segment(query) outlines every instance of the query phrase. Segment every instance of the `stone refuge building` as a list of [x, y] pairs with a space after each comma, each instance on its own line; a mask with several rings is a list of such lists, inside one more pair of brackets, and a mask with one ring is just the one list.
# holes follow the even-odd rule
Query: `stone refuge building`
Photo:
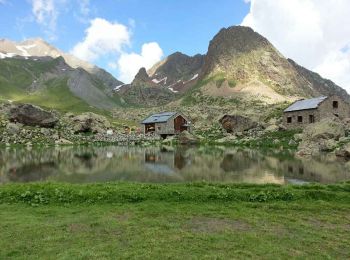
[[350, 105], [337, 96], [322, 96], [322, 97], [300, 100], [295, 102], [284, 111], [283, 121], [285, 126], [289, 129], [303, 128], [309, 124], [317, 122], [326, 117], [333, 116], [340, 117], [338, 118], [342, 119], [350, 117]]
[[164, 113], [154, 114], [148, 117], [141, 122], [142, 126], [142, 130], [144, 134], [149, 134], [151, 133], [160, 135], [164, 138], [169, 135], [174, 135], [182, 132], [186, 130], [189, 132], [191, 131], [190, 121], [186, 116], [180, 113], [176, 112], [162, 112]]

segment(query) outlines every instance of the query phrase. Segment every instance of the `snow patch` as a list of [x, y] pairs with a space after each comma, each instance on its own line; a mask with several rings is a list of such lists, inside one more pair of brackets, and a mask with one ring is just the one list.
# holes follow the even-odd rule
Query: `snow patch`
[[167, 77], [163, 77], [165, 78], [159, 80], [157, 79], [152, 79], [152, 82], [156, 83], [157, 84], [158, 84], [164, 81], [164, 83], [165, 85], [167, 81]]
[[0, 52], [0, 59], [11, 58], [15, 56], [17, 55], [14, 53], [4, 53]]
[[32, 48], [36, 47], [36, 44], [32, 44], [34, 45], [17, 45], [16, 48], [23, 53], [21, 54], [26, 57], [31, 56], [28, 52], [27, 50], [31, 49]]
[[121, 84], [123, 85], [116, 86], [114, 89], [114, 91], [119, 91], [121, 87], [125, 86], [127, 84]]
[[196, 74], [188, 81], [191, 81], [195, 79], [200, 75]]
[[175, 90], [171, 87], [167, 88], [174, 93], [178, 93], [179, 92]]

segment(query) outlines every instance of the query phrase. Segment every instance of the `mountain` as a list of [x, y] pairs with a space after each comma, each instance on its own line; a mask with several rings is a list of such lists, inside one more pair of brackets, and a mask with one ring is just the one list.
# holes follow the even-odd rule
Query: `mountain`
[[207, 111], [218, 111], [217, 114], [239, 112], [261, 114], [269, 104], [280, 104], [302, 98], [337, 94], [350, 101], [350, 96], [341, 88], [332, 82], [286, 58], [264, 37], [248, 27], [234, 26], [220, 30], [209, 43], [208, 50], [205, 55], [198, 54], [192, 57], [179, 52], [173, 53], [147, 71], [142, 67], [131, 84], [123, 84], [106, 71], [59, 50], [40, 39], [31, 39], [18, 43], [7, 40], [0, 40], [0, 99], [7, 99], [30, 102], [67, 110], [80, 108], [79, 110], [95, 108], [106, 110], [127, 106], [160, 109], [159, 106], [166, 106], [167, 111], [181, 109], [185, 106], [191, 109], [191, 113], [202, 111], [197, 114], [205, 119], [214, 117]]
[[81, 60], [70, 54], [65, 53], [54, 47], [43, 40], [39, 38], [34, 39], [30, 39], [20, 42], [16, 42], [5, 39], [0, 39], [0, 57], [12, 57], [16, 56], [29, 57], [35, 56], [36, 57], [50, 57], [54, 58], [63, 57], [66, 63], [71, 67], [76, 69], [81, 68], [98, 78], [105, 86], [111, 90], [123, 83], [116, 79], [108, 72], [100, 68], [85, 61]]
[[294, 61], [292, 59], [288, 59], [288, 60], [294, 67], [298, 72], [301, 75], [307, 79], [312, 85], [315, 90], [319, 93], [326, 96], [335, 95], [342, 97], [346, 100], [350, 102], [350, 97], [348, 93], [343, 89], [330, 80], [322, 78], [319, 74], [309, 70], [299, 65]]
[[0, 99], [6, 99], [25, 102], [31, 102], [54, 108], [61, 109], [69, 111], [99, 109], [108, 110], [112, 109], [121, 104], [120, 98], [114, 94], [113, 89], [123, 83], [116, 79], [106, 71], [79, 59], [69, 54], [64, 53], [40, 39], [31, 39], [18, 43], [4, 39], [0, 41], [0, 88], [1, 92]]
[[206, 55], [198, 55], [191, 57], [177, 52], [169, 56], [149, 70], [150, 76], [157, 82], [159, 87], [165, 87], [177, 90], [182, 94], [182, 99], [187, 103], [195, 104], [202, 100], [207, 101], [220, 98], [251, 102], [256, 101], [268, 104], [273, 104], [287, 101], [289, 102], [300, 98], [336, 94], [341, 96], [345, 99], [350, 100], [349, 95], [341, 88], [332, 82], [321, 77], [317, 74], [304, 68], [292, 61], [287, 59], [264, 37], [248, 27], [240, 26], [234, 26], [221, 29], [210, 42]]
[[149, 76], [145, 68], [141, 68], [135, 77], [131, 84], [124, 84], [120, 86], [115, 89], [116, 93], [122, 98], [125, 103], [130, 104], [136, 106], [157, 106], [164, 105], [174, 100], [177, 96], [174, 92], [163, 86], [159, 86], [157, 82]]
[[73, 68], [68, 65], [62, 57], [55, 58], [30, 56], [31, 57], [14, 56], [16, 57], [0, 59], [0, 99], [27, 102], [66, 111], [77, 111], [81, 112], [96, 109], [110, 110], [120, 104], [118, 97], [114, 96], [111, 90], [96, 76], [88, 72], [81, 68]]
[[153, 81], [159, 85], [164, 86], [175, 92], [178, 92], [182, 93], [189, 89], [196, 81], [201, 71], [202, 67], [204, 63], [204, 55], [198, 54], [192, 57], [186, 55], [179, 52], [176, 52], [165, 59], [154, 65], [148, 72]]

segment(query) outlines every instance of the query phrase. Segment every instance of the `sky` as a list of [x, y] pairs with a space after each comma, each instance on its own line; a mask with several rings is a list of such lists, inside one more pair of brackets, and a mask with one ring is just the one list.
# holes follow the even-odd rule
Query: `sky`
[[221, 28], [236, 25], [249, 26], [269, 39], [283, 55], [335, 82], [350, 92], [350, 0], [344, 0], [102, 0], [0, 0], [0, 37], [20, 41], [30, 38], [40, 37], [62, 50], [104, 68], [123, 82], [130, 82], [141, 66], [147, 68], [174, 52], [179, 51], [188, 55], [205, 54], [210, 40]]

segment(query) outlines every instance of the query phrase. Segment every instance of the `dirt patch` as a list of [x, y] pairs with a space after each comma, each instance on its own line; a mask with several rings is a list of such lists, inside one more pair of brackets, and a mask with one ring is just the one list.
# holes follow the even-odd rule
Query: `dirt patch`
[[119, 214], [115, 216], [115, 219], [119, 222], [125, 222], [131, 219], [132, 218], [132, 214], [130, 213], [121, 213], [123, 214]]
[[75, 223], [71, 223], [73, 224], [68, 225], [68, 231], [73, 233], [77, 233], [84, 232], [88, 230], [88, 226], [84, 224]]
[[349, 231], [350, 231], [350, 224], [348, 223], [342, 223], [338, 224], [332, 223], [317, 219], [309, 219], [308, 222], [310, 225], [316, 228], [334, 229], [339, 228], [339, 229], [343, 229]]
[[242, 220], [224, 219], [220, 218], [200, 217], [193, 217], [192, 219], [187, 222], [184, 226], [184, 229], [192, 232], [199, 233], [218, 233], [228, 231], [240, 231], [242, 232], [251, 230], [251, 226], [249, 224]]

